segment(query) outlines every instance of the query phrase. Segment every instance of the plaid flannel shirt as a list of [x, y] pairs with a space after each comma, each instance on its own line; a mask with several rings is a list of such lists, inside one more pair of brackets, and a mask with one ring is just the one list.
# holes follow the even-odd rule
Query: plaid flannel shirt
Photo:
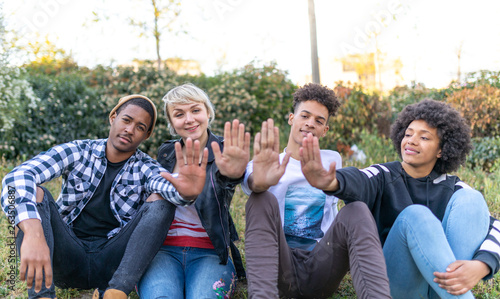
[[[7, 216], [17, 224], [24, 220], [34, 218], [40, 219], [36, 206], [36, 186], [60, 176], [63, 177], [62, 189], [57, 201], [60, 214], [66, 223], [71, 224], [92, 197], [100, 182], [106, 170], [107, 162], [105, 151], [107, 139], [98, 140], [79, 140], [56, 146], [38, 155], [15, 168], [3, 178], [1, 202], [2, 207]], [[110, 194], [111, 207], [114, 215], [120, 222], [122, 227], [129, 222], [151, 193], [159, 193], [167, 200], [178, 206], [185, 206], [193, 203], [183, 199], [178, 193], [170, 182], [161, 177], [160, 172], [166, 171], [153, 159], [138, 149], [128, 160], [113, 181]], [[117, 228], [109, 233], [108, 237], [115, 235], [121, 228]]]

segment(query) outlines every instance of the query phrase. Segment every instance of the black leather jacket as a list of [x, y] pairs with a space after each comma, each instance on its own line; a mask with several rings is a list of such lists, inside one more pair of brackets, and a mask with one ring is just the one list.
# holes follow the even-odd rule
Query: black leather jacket
[[[206, 231], [220, 259], [221, 264], [227, 264], [230, 250], [237, 273], [239, 279], [245, 277], [245, 273], [240, 253], [233, 242], [239, 239], [236, 229], [229, 211], [229, 207], [236, 187], [242, 181], [243, 177], [233, 180], [221, 175], [215, 163], [214, 155], [212, 151], [211, 144], [214, 140], [223, 150], [223, 138], [215, 135], [208, 130], [209, 135], [206, 147], [208, 148], [209, 153], [208, 157], [206, 182], [203, 190], [194, 203], [202, 224]], [[178, 140], [184, 146], [182, 139], [177, 140], [171, 140], [164, 143], [159, 147], [157, 160], [168, 171], [172, 172], [175, 166], [176, 160], [174, 145]]]

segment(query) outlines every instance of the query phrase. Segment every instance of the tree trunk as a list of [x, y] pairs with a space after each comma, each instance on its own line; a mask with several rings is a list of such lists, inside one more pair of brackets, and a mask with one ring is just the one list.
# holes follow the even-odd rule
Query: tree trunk
[[310, 29], [311, 53], [312, 75], [312, 79], [313, 83], [320, 83], [319, 65], [318, 58], [317, 41], [316, 26], [315, 11], [314, 4], [314, 0], [308, 0], [308, 5]]
[[158, 23], [160, 15], [156, 1], [157, 0], [152, 0], [152, 4], [154, 9], [154, 35], [156, 43], [157, 64], [158, 71], [160, 71], [161, 70], [162, 62], [160, 54], [160, 38], [161, 34], [158, 27]]

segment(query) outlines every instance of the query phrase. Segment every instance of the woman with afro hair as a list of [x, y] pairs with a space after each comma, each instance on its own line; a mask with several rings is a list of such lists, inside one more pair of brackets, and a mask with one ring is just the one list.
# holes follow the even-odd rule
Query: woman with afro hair
[[456, 170], [465, 162], [466, 156], [471, 149], [470, 130], [465, 121], [456, 110], [441, 101], [424, 100], [406, 107], [399, 115], [391, 129], [391, 138], [402, 161], [373, 165], [364, 169], [350, 167], [336, 170], [333, 164], [328, 171], [322, 167], [317, 139], [310, 135], [305, 138], [301, 150], [302, 171], [310, 184], [349, 203], [361, 200], [368, 205], [376, 221], [386, 262], [392, 298], [474, 298], [470, 290], [482, 279], [489, 279], [498, 271], [500, 263], [500, 222], [489, 216], [488, 208], [482, 194], [470, 187], [455, 176], [447, 174]]

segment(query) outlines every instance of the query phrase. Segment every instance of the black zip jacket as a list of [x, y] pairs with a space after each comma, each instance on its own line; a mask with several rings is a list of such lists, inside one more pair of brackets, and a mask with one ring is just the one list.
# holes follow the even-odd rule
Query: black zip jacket
[[[373, 165], [364, 169], [359, 169], [352, 167], [339, 169], [336, 173], [339, 184], [339, 190], [325, 193], [334, 195], [348, 203], [355, 201], [362, 201], [366, 203], [371, 211], [376, 222], [382, 244], [384, 243], [393, 224], [400, 212], [408, 206], [414, 204], [420, 204], [428, 207], [438, 219], [442, 221], [448, 202], [455, 191], [468, 186], [456, 176], [441, 174], [433, 170], [429, 175], [423, 178], [413, 178], [405, 173], [400, 162], [396, 161], [388, 163]], [[499, 235], [500, 223], [497, 219], [491, 218], [489, 234], [484, 243], [490, 240], [494, 246], [481, 246], [472, 258], [484, 262], [491, 268], [491, 274], [484, 278], [489, 280], [500, 268], [500, 248], [499, 239], [494, 237]]]
[[[206, 182], [203, 190], [194, 203], [202, 224], [208, 235], [220, 259], [221, 264], [227, 264], [230, 250], [237, 273], [239, 279], [246, 276], [240, 253], [234, 243], [239, 238], [231, 216], [229, 211], [229, 207], [236, 187], [243, 179], [243, 177], [234, 180], [221, 175], [215, 163], [215, 158], [210, 144], [215, 141], [223, 151], [223, 138], [215, 135], [208, 130], [209, 135], [206, 147], [207, 147], [209, 152], [206, 171], [207, 170]], [[159, 148], [157, 160], [168, 171], [172, 172], [175, 166], [176, 160], [174, 144], [178, 141], [184, 146], [182, 139], [164, 142]]]

